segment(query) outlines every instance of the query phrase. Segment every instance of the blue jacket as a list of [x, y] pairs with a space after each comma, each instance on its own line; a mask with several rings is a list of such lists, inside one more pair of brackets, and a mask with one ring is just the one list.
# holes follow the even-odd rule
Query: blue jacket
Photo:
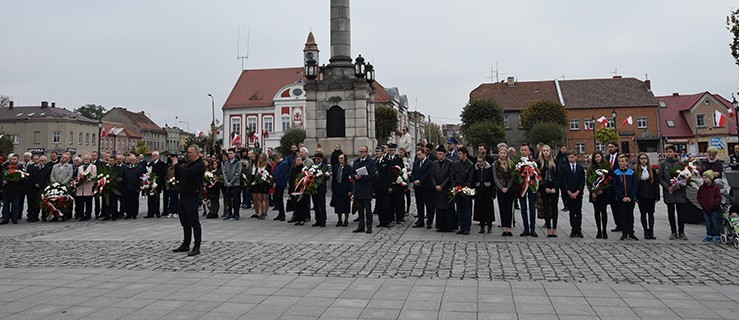
[[274, 181], [276, 185], [276, 188], [286, 188], [289, 176], [289, 167], [290, 167], [288, 159], [284, 159], [275, 166], [273, 173]]
[[630, 168], [625, 171], [623, 171], [619, 168], [613, 171], [613, 188], [616, 202], [622, 202], [623, 197], [629, 197], [633, 203], [637, 201], [638, 190], [637, 185], [637, 179], [634, 170]]
[[367, 171], [367, 175], [362, 175], [360, 180], [354, 180], [354, 195], [355, 199], [360, 200], [371, 200], [373, 193], [373, 181], [375, 177], [376, 171], [375, 161], [371, 157], [367, 156], [363, 162], [361, 159], [356, 159], [353, 163], [352, 169], [355, 174], [358, 168], [365, 167]]
[[421, 167], [421, 160], [415, 160], [412, 170], [411, 175], [410, 182], [412, 183], [417, 180], [420, 182], [420, 186], [414, 186], [415, 189], [426, 190], [430, 190], [434, 188], [430, 180], [431, 169], [433, 161], [427, 158], [426, 159]]

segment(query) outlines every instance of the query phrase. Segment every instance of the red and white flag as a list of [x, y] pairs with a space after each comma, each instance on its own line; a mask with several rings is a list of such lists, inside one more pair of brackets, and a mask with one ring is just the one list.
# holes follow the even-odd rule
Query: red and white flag
[[590, 124], [589, 123], [585, 123], [585, 127], [584, 130], [587, 131], [591, 131], [592, 129], [592, 127], [590, 126], [594, 126], [594, 123]]
[[736, 117], [736, 112], [734, 108], [730, 108], [728, 109], [729, 115], [729, 117], [734, 118]]
[[622, 125], [629, 124], [629, 125], [633, 125], [633, 117], [631, 116], [627, 117], [622, 123]]
[[725, 126], [727, 121], [727, 117], [720, 112], [721, 111], [716, 110], [715, 113], [714, 120], [715, 124], [717, 127], [721, 127]]
[[196, 136], [199, 136], [197, 137], [205, 135], [205, 132], [201, 130], [197, 130], [196, 132]]
[[236, 146], [240, 146], [242, 144], [242, 140], [240, 135], [236, 134], [235, 134], [233, 139], [232, 141], [232, 145]]
[[106, 131], [107, 130], [103, 130], [101, 136], [99, 137], [103, 138], [106, 137], [111, 134], [112, 130], [112, 127], [111, 129]]
[[601, 116], [601, 117], [596, 120], [596, 121], [600, 123], [604, 126], [607, 126], [608, 124], [608, 120], [605, 116]]

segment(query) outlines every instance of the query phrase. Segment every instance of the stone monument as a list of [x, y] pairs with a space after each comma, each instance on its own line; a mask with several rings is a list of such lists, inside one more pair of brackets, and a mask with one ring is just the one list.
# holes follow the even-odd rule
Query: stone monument
[[331, 153], [337, 143], [341, 145], [343, 152], [351, 156], [356, 156], [360, 146], [367, 145], [371, 151], [376, 144], [375, 133], [375, 123], [372, 85], [364, 78], [357, 77], [351, 55], [350, 0], [331, 0], [331, 11], [330, 15], [331, 29], [331, 56], [329, 64], [320, 68], [320, 74], [316, 79], [307, 81], [304, 87], [306, 92], [306, 108], [304, 117], [306, 122], [306, 137], [305, 146], [312, 151], [320, 143], [324, 152]]

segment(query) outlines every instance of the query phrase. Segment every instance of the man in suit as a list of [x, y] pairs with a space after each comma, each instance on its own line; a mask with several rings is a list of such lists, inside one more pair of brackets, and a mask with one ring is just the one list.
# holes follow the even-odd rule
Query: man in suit
[[389, 227], [393, 219], [393, 211], [392, 202], [389, 190], [390, 190], [390, 176], [392, 173], [390, 166], [390, 161], [385, 153], [385, 149], [381, 146], [377, 146], [375, 150], [375, 159], [376, 175], [374, 178], [373, 187], [375, 192], [376, 206], [375, 210], [378, 216], [379, 223], [376, 227]]
[[151, 169], [151, 173], [156, 176], [157, 189], [160, 191], [153, 195], [149, 195], [147, 198], [147, 215], [143, 218], [154, 218], [152, 217], [160, 218], [161, 214], [161, 206], [160, 208], [162, 194], [161, 190], [165, 188], [165, 181], [167, 170], [167, 164], [160, 160], [159, 152], [155, 151], [152, 154], [152, 160], [146, 166]]
[[[619, 155], [620, 157], [619, 148], [617, 142], [613, 141], [609, 141], [607, 144], [607, 154], [606, 159], [610, 165], [610, 170], [609, 174], [613, 176], [613, 172], [619, 167], [618, 160]], [[610, 231], [615, 232], [622, 232], [621, 223], [621, 219], [618, 213], [618, 211], [614, 202], [614, 199], [610, 199], [608, 204], [610, 205], [614, 220], [615, 228]]]
[[397, 144], [391, 143], [388, 147], [388, 153], [387, 157], [389, 170], [389, 174], [388, 178], [390, 185], [388, 192], [390, 196], [390, 212], [392, 212], [390, 216], [391, 222], [393, 218], [398, 225], [404, 222], [405, 211], [404, 196], [406, 188], [397, 182], [396, 172], [394, 168], [397, 167], [402, 171], [405, 166], [401, 157], [396, 154]]
[[[29, 191], [31, 187], [29, 179], [25, 179], [21, 184], [20, 203], [19, 205], [21, 217], [24, 207], [24, 203], [27, 199]], [[18, 164], [23, 170], [27, 172], [36, 164], [32, 161], [33, 155], [29, 152], [25, 152], [23, 155], [23, 159]], [[27, 208], [27, 218], [30, 213], [30, 203]]]
[[[327, 183], [329, 178], [327, 176], [319, 186], [316, 194], [311, 196], [311, 200], [313, 204], [315, 212], [315, 218], [316, 222], [311, 226], [316, 227], [325, 227], [326, 223], [327, 216], [326, 209], [326, 203]], [[327, 165], [324, 162], [324, 157], [322, 153], [317, 153], [313, 156], [314, 160], [314, 165], [318, 165], [320, 169], [326, 172], [330, 172]]]
[[[61, 184], [65, 186], [70, 186], [73, 176], [73, 166], [69, 162], [70, 156], [68, 153], [64, 153], [57, 164], [53, 165], [52, 171], [50, 177], [50, 183], [57, 183]], [[71, 218], [72, 207], [71, 205], [61, 210], [65, 213], [64, 214], [63, 221]]]
[[110, 198], [110, 208], [109, 206], [110, 214], [110, 219], [114, 221], [118, 219], [123, 217], [125, 209], [125, 205], [123, 201], [123, 184], [122, 180], [123, 174], [124, 159], [125, 159], [123, 155], [118, 154], [114, 158], [112, 155], [109, 159], [109, 164], [112, 170], [121, 180], [118, 184], [118, 190], [120, 194], [111, 193]]
[[[203, 184], [204, 175], [206, 168], [201, 155], [201, 151], [197, 145], [192, 145], [188, 148], [187, 155], [187, 163], [183, 164], [179, 163], [179, 159], [175, 157], [172, 158], [172, 163], [175, 168], [175, 177], [180, 183], [180, 197], [178, 209], [180, 222], [183, 228], [183, 242], [179, 247], [173, 250], [175, 252], [188, 252], [188, 256], [194, 256], [200, 254], [200, 250], [202, 230], [199, 220], [198, 209], [201, 204], [200, 195]], [[189, 247], [193, 237], [194, 239], [194, 245], [191, 251]]]
[[51, 152], [49, 161], [50, 163], [48, 164], [52, 166], [52, 167], [60, 162], [60, 159], [57, 152]]
[[278, 211], [278, 216], [274, 218], [274, 220], [285, 221], [285, 210], [283, 198], [285, 190], [288, 184], [290, 167], [291, 165], [288, 159], [283, 159], [280, 153], [275, 153], [272, 157], [276, 164], [273, 173], [273, 177], [275, 188], [274, 198], [275, 206]]
[[458, 141], [454, 138], [450, 138], [447, 140], [446, 151], [447, 151], [446, 158], [453, 162], [457, 162], [458, 160], [458, 152], [457, 147]]
[[231, 212], [225, 212], [224, 220], [234, 220], [238, 221], [240, 217], [241, 201], [241, 186], [242, 164], [236, 156], [235, 148], [230, 148], [228, 151], [228, 162], [222, 164], [222, 172], [226, 189], [227, 197], [231, 200], [231, 204], [228, 207]]
[[28, 201], [29, 211], [27, 219], [28, 223], [38, 222], [39, 220], [41, 194], [44, 189], [48, 186], [52, 170], [52, 166], [47, 164], [47, 158], [44, 156], [39, 156], [37, 165], [31, 166], [29, 170], [29, 176]]
[[434, 201], [436, 212], [436, 228], [438, 232], [451, 232], [454, 228], [456, 224], [456, 218], [448, 199], [448, 194], [449, 190], [452, 186], [451, 175], [453, 162], [446, 158], [446, 150], [442, 144], [437, 149], [437, 159], [432, 165], [430, 180], [434, 190]]
[[376, 171], [376, 163], [368, 156], [368, 146], [361, 146], [359, 149], [359, 158], [354, 161], [352, 166], [355, 173], [361, 168], [365, 168], [363, 174], [358, 173], [354, 175], [354, 200], [358, 209], [359, 217], [359, 225], [357, 229], [352, 232], [356, 233], [361, 232], [372, 233], [373, 216], [372, 215], [371, 203]]
[[583, 167], [577, 163], [577, 152], [571, 149], [568, 153], [568, 164], [559, 168], [563, 175], [561, 182], [561, 192], [568, 197], [568, 208], [570, 219], [571, 230], [570, 237], [576, 237], [583, 238], [581, 226], [582, 224], [582, 210], [583, 192], [585, 185], [585, 171]]
[[140, 178], [146, 173], [145, 167], [140, 164], [134, 154], [130, 154], [128, 158], [128, 164], [122, 167], [122, 187], [125, 210], [124, 209], [125, 215], [124, 219], [136, 219], [139, 211], [139, 204], [138, 199]]
[[430, 178], [432, 163], [431, 159], [427, 159], [425, 148], [419, 148], [416, 152], [416, 160], [413, 165], [411, 176], [411, 181], [413, 185], [417, 206], [418, 218], [417, 222], [412, 226], [415, 228], [421, 228], [425, 226], [429, 230], [433, 224], [434, 216], [434, 210], [433, 187], [430, 182]]

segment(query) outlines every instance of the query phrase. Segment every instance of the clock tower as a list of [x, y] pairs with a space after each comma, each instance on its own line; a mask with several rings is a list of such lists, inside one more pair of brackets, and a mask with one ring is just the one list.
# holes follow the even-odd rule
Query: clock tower
[[316, 61], [317, 64], [320, 64], [319, 55], [320, 50], [319, 50], [313, 34], [314, 33], [310, 32], [307, 39], [303, 53], [303, 59], [304, 61], [303, 65], [306, 65], [308, 60], [312, 58]]

